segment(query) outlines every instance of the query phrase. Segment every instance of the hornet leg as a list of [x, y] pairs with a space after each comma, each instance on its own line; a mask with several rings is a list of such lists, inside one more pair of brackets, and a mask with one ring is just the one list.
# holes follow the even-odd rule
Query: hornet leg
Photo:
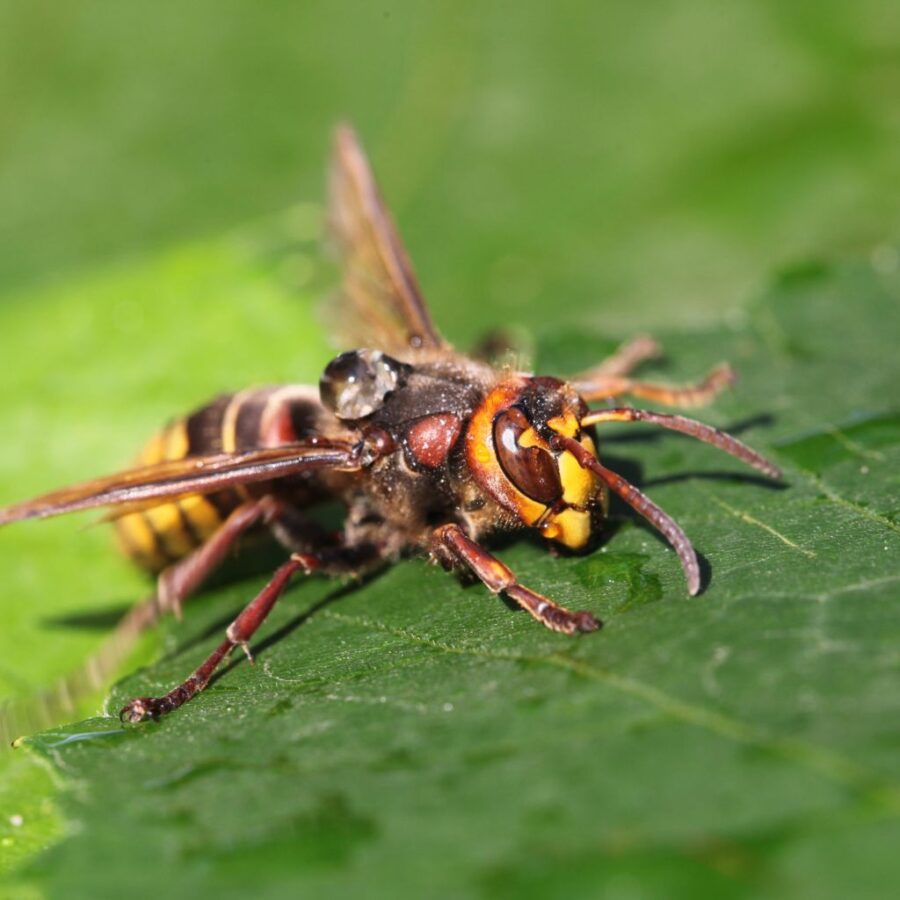
[[595, 402], [623, 395], [629, 395], [673, 406], [692, 407], [708, 404], [723, 389], [734, 383], [736, 376], [730, 366], [724, 363], [715, 367], [699, 382], [687, 385], [675, 386], [637, 380], [628, 377], [637, 365], [645, 360], [661, 356], [661, 348], [652, 338], [641, 336], [623, 345], [611, 356], [595, 367], [574, 377], [573, 385], [587, 402]]
[[663, 355], [663, 350], [657, 341], [648, 335], [640, 335], [623, 344], [611, 355], [580, 377], [610, 378], [627, 376], [641, 363], [647, 360], [658, 358]]
[[248, 648], [249, 640], [260, 626], [284, 591], [292, 576], [300, 569], [309, 575], [321, 566], [321, 560], [316, 554], [293, 554], [289, 560], [278, 568], [269, 582], [235, 619], [226, 631], [226, 638], [213, 652], [185, 681], [160, 698], [135, 698], [120, 711], [120, 717], [123, 721], [135, 723], [171, 712], [190, 700], [207, 686], [217, 666], [236, 647], [240, 646], [252, 661]]
[[161, 572], [158, 578], [156, 594], [149, 602], [153, 603], [159, 613], [171, 611], [180, 621], [182, 602], [194, 593], [202, 584], [224, 561], [242, 535], [259, 522], [272, 523], [280, 514], [280, 504], [271, 496], [267, 495], [257, 500], [248, 501], [235, 508], [207, 541], [188, 556]]
[[156, 592], [130, 609], [121, 619], [112, 633], [82, 667], [62, 680], [41, 702], [50, 707], [61, 705], [68, 711], [73, 707], [74, 698], [82, 696], [89, 690], [96, 690], [107, 682], [134, 646], [135, 639], [157, 621], [162, 613], [171, 611], [180, 619], [182, 602], [194, 594], [206, 579], [224, 560], [242, 534], [261, 521], [271, 521], [279, 517], [280, 509], [273, 497], [266, 496], [258, 500], [249, 501], [236, 508], [203, 545], [182, 560], [165, 569], [158, 577]]
[[450, 553], [453, 558], [467, 566], [493, 593], [505, 593], [547, 628], [567, 634], [595, 631], [602, 625], [591, 613], [585, 611], [573, 612], [557, 604], [553, 601], [520, 584], [512, 571], [499, 560], [465, 535], [461, 528], [454, 523], [439, 527], [434, 533], [434, 540], [437, 546]]

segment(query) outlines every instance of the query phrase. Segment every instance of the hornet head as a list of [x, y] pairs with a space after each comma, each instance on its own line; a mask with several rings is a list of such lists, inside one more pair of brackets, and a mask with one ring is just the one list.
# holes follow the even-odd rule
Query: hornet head
[[587, 413], [587, 406], [572, 386], [556, 378], [511, 375], [491, 391], [473, 416], [466, 435], [466, 454], [470, 469], [483, 490], [526, 525], [540, 530], [543, 536], [574, 550], [586, 547], [593, 532], [605, 516], [608, 506], [608, 489], [606, 484], [580, 461], [569, 447], [562, 446], [557, 439], [565, 438], [578, 444], [582, 452], [597, 458], [592, 426], [582, 427], [581, 420]]

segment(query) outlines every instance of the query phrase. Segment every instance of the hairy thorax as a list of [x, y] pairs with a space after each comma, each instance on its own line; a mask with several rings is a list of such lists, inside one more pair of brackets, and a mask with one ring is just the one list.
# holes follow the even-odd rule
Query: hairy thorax
[[372, 538], [376, 533], [381, 541], [390, 541], [396, 549], [426, 546], [433, 526], [448, 521], [458, 521], [473, 532], [481, 532], [502, 513], [471, 478], [465, 459], [464, 440], [468, 421], [498, 380], [498, 372], [473, 361], [445, 357], [417, 364], [402, 384], [369, 419], [364, 429], [371, 435], [381, 434], [393, 444], [394, 451], [378, 460], [348, 496], [347, 539]]

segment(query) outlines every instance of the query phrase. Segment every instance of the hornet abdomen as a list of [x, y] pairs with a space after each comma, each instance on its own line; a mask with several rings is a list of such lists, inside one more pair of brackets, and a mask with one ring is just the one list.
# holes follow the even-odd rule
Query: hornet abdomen
[[[239, 393], [222, 395], [185, 417], [169, 424], [149, 441], [136, 460], [138, 465], [148, 465], [190, 457], [222, 453], [234, 453], [293, 442], [320, 430], [324, 411], [314, 388], [296, 385], [248, 389]], [[224, 520], [248, 495], [246, 487], [239, 487], [206, 495], [194, 494], [122, 516], [115, 523], [117, 540], [122, 551], [141, 567], [156, 572], [179, 560], [206, 542]]]

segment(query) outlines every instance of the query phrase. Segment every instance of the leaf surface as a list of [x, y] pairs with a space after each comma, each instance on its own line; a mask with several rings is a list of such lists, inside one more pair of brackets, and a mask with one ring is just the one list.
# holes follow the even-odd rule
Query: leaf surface
[[[676, 557], [622, 507], [614, 507], [609, 540], [592, 556], [555, 558], [525, 540], [498, 551], [527, 585], [606, 620], [604, 631], [575, 640], [547, 632], [476, 586], [466, 587], [417, 559], [403, 562], [362, 587], [316, 578], [294, 585], [255, 640], [256, 666], [237, 659], [196, 701], [162, 721], [131, 729], [104, 715], [39, 734], [28, 743], [73, 789], [57, 798], [68, 826], [65, 837], [34, 863], [28, 874], [50, 893], [96, 897], [127, 884], [131, 896], [344, 896], [376, 893], [394, 896], [659, 896], [877, 896], [886, 879], [900, 876], [892, 849], [900, 838], [900, 690], [897, 686], [900, 417], [896, 402], [899, 279], [859, 263], [786, 273], [729, 329], [662, 336], [671, 362], [649, 372], [675, 380], [695, 376], [724, 357], [736, 364], [743, 381], [701, 417], [729, 429], [786, 468], [786, 486], [774, 488], [708, 447], [643, 426], [610, 427], [601, 432], [601, 456], [679, 520], [706, 562], [707, 588], [689, 600]], [[248, 263], [227, 243], [194, 246], [145, 269], [41, 300], [62, 314], [107, 319], [122, 295], [153, 295], [139, 332], [110, 345], [86, 329], [77, 351], [52, 333], [45, 336], [55, 372], [23, 357], [18, 372], [25, 385], [59, 378], [69, 352], [82, 360], [49, 394], [59, 406], [53, 435], [73, 434], [74, 455], [57, 453], [49, 439], [25, 489], [45, 487], [49, 469], [65, 478], [93, 454], [98, 470], [127, 448], [126, 433], [169, 413], [187, 361], [193, 369], [185, 394], [221, 388], [221, 357], [169, 321], [189, 295], [212, 316], [234, 380], [253, 382], [258, 371], [310, 380], [323, 349], [307, 310], [266, 268]], [[99, 530], [80, 534], [70, 521], [2, 533], [8, 591], [55, 587], [43, 614], [73, 616], [50, 643], [83, 654], [103, 636], [70, 625], [95, 605], [115, 606], [143, 588], [107, 553]], [[165, 623], [160, 659], [117, 683], [106, 707], [114, 711], [134, 695], [165, 692], [219, 641], [222, 628], [263, 582], [261, 574], [215, 588], [188, 607], [184, 624]], [[612, 336], [564, 331], [537, 336], [541, 371], [577, 371], [615, 346]], [[32, 431], [12, 453], [35, 447], [47, 421], [12, 411]], [[124, 377], [101, 392], [88, 387], [115, 369], [121, 355]], [[110, 424], [83, 421], [102, 393]], [[140, 340], [159, 326], [168, 340]], [[22, 309], [22, 335], [34, 323]]]

